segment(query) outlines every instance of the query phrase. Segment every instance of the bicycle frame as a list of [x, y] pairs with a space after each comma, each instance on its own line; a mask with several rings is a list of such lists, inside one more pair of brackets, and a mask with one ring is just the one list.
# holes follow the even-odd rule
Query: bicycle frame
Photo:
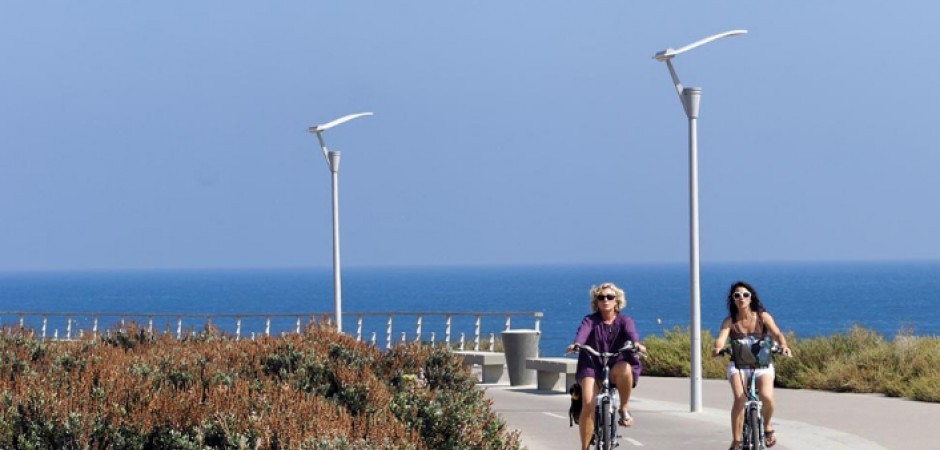
[[[743, 414], [744, 413], [741, 448], [743, 450], [761, 450], [766, 449], [765, 442], [765, 428], [762, 413], [762, 402], [759, 397], [758, 391], [756, 385], [757, 374], [756, 373], [757, 368], [742, 368], [736, 366], [746, 398]], [[732, 351], [729, 347], [719, 352], [719, 355], [724, 354], [733, 357]], [[775, 343], [770, 350], [772, 354], [779, 354], [780, 350]], [[745, 371], [750, 371], [746, 381], [745, 378]]]
[[747, 450], [760, 450], [765, 449], [764, 440], [765, 433], [762, 412], [762, 403], [759, 397], [756, 385], [756, 369], [751, 369], [745, 386], [744, 375], [745, 369], [737, 369], [742, 381], [742, 387], [746, 387], [745, 392], [747, 399], [744, 406], [744, 415], [742, 437], [742, 449]]
[[611, 358], [623, 352], [637, 352], [633, 342], [628, 341], [617, 353], [598, 352], [589, 346], [583, 345], [580, 349], [601, 358], [603, 364], [602, 377], [600, 381], [600, 388], [595, 398], [594, 432], [592, 441], [596, 450], [611, 450], [619, 445], [617, 431], [617, 408], [619, 404], [617, 389], [610, 384], [610, 368], [608, 364]]

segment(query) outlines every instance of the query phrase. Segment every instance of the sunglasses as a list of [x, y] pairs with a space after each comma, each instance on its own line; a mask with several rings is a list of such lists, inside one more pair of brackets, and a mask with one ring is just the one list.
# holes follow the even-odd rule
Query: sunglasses
[[602, 295], [597, 295], [594, 300], [601, 301], [612, 301], [616, 299], [617, 297], [616, 295], [610, 294], [605, 295], [601, 294]]
[[751, 293], [749, 292], [736, 292], [732, 295], [735, 299], [742, 298], [749, 298], [751, 297]]

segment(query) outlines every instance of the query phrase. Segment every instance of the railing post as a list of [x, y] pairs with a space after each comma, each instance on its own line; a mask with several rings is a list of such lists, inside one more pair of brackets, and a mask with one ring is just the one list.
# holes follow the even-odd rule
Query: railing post
[[24, 328], [25, 320], [25, 315], [21, 314], [19, 316], [19, 324], [20, 328]]
[[505, 319], [505, 326], [504, 331], [507, 331], [511, 329], [511, 318], [510, 314], [506, 314]]
[[445, 324], [445, 343], [449, 346], [451, 338], [451, 328], [452, 316], [449, 314], [447, 314]]
[[534, 327], [536, 331], [540, 331], [540, 321], [542, 316], [542, 312], [536, 312], [535, 314], [534, 323]]
[[435, 332], [431, 332], [430, 343], [432, 347], [434, 346], [435, 342]]
[[299, 315], [296, 319], [296, 334], [300, 334], [301, 332], [301, 318]]
[[241, 327], [241, 322], [242, 322], [240, 317], [236, 317], [236, 333], [235, 331], [236, 337], [236, 341], [240, 341]]
[[47, 324], [47, 317], [44, 316], [42, 322], [42, 329], [41, 340], [45, 340], [46, 338]]
[[270, 329], [271, 319], [269, 316], [265, 316], [265, 335], [266, 337], [270, 337]]
[[97, 339], [98, 335], [98, 318], [96, 315], [93, 319], [93, 338]]
[[386, 340], [386, 350], [391, 349], [392, 331], [392, 322], [393, 316], [389, 313], [387, 317]]
[[480, 351], [480, 338], [481, 320], [481, 316], [477, 315], [475, 320], [474, 339], [474, 351]]
[[72, 322], [71, 316], [67, 316], [66, 337], [67, 340], [71, 340], [71, 336]]
[[494, 333], [490, 333], [490, 337], [489, 341], [490, 346], [489, 347], [489, 351], [491, 352], [495, 351], [495, 335]]
[[418, 314], [417, 318], [416, 333], [415, 340], [416, 342], [421, 340], [422, 330], [422, 316]]
[[[357, 318], [357, 327], [356, 338], [357, 342], [361, 342], [362, 338], [363, 315], [358, 315]], [[374, 344], [374, 340], [373, 338], [373, 342]], [[374, 337], [374, 332], [373, 335]]]
[[373, 331], [371, 337], [371, 344], [374, 348], [376, 344], [376, 332]]
[[463, 332], [462, 331], [460, 335], [459, 350], [462, 351], [465, 349], [465, 336]]
[[148, 316], [148, 333], [150, 333], [151, 337], [153, 334], [153, 316]]
[[177, 340], [181, 340], [182, 338], [182, 324], [183, 320], [182, 316], [178, 316], [177, 327]]

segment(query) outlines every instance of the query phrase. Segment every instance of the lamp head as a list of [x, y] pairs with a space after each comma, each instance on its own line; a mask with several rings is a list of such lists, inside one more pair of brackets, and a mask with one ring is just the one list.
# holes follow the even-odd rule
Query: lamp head
[[718, 39], [734, 36], [746, 34], [747, 30], [740, 29], [728, 31], [707, 37], [678, 49], [667, 48], [667, 49], [656, 53], [653, 57], [655, 60], [663, 62], [670, 60], [674, 57], [693, 49]]
[[324, 131], [354, 119], [365, 116], [370, 116], [374, 114], [371, 112], [364, 112], [362, 113], [352, 114], [344, 116], [327, 123], [313, 126], [308, 128], [308, 132], [319, 134]]

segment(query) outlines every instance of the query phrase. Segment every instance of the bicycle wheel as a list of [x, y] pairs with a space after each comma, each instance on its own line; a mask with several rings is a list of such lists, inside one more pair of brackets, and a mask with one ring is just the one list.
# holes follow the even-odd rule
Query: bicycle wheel
[[600, 448], [603, 450], [612, 450], [613, 438], [611, 435], [611, 415], [610, 413], [611, 409], [609, 399], [605, 399], [601, 408], [601, 420], [600, 424], [601, 430]]
[[759, 450], [764, 448], [764, 445], [762, 437], [762, 421], [759, 410], [755, 407], [750, 412], [748, 419], [748, 439], [751, 444], [750, 448], [754, 450]]
[[593, 443], [595, 450], [604, 450], [603, 427], [603, 401], [598, 401], [595, 408], [594, 427]]
[[609, 425], [610, 433], [610, 449], [616, 448], [617, 444], [616, 440], [617, 436], [618, 419], [615, 409], [611, 407], [608, 414], [610, 426]]
[[742, 439], [740, 449], [747, 450], [752, 450], [750, 439], [751, 439], [749, 421], [750, 423], [750, 409], [745, 409], [743, 422], [742, 427]]

